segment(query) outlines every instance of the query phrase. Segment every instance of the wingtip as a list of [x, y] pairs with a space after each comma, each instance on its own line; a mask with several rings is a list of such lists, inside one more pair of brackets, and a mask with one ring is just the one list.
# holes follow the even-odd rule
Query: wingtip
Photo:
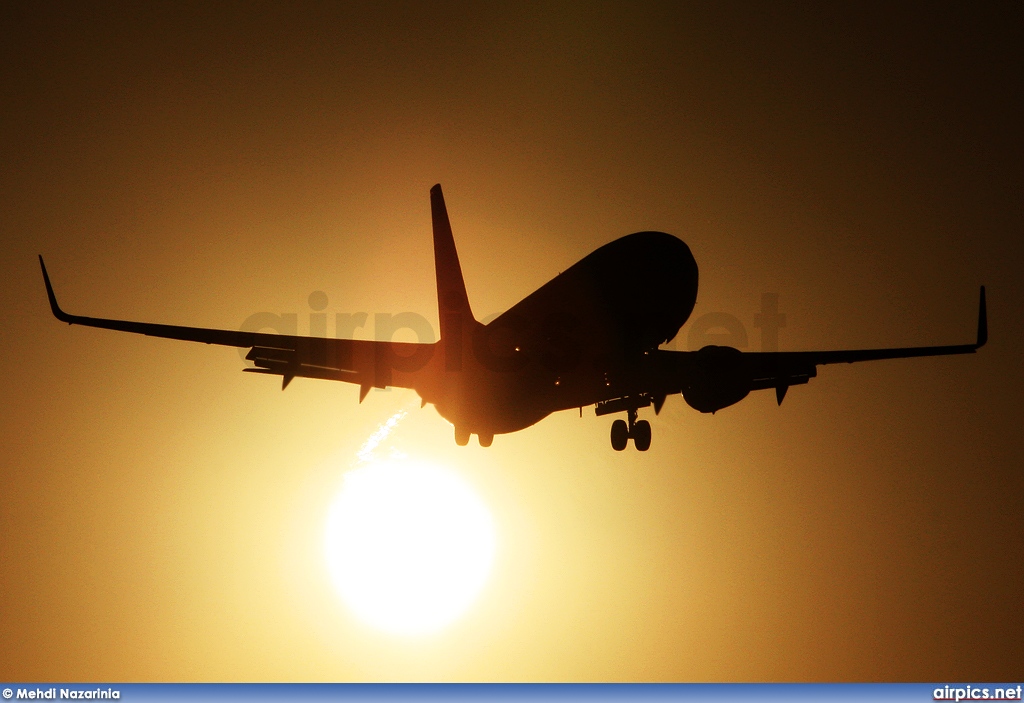
[[53, 314], [59, 320], [71, 323], [70, 316], [63, 312], [58, 305], [54, 291], [48, 275], [42, 255], [40, 253], [38, 256], [50, 306]]
[[976, 348], [980, 348], [986, 344], [988, 337], [987, 320], [986, 297], [985, 286], [981, 286], [980, 291], [979, 309], [978, 330], [977, 335]]

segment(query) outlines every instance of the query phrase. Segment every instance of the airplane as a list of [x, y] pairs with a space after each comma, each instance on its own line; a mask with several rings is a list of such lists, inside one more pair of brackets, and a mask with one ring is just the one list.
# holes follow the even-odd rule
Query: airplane
[[681, 394], [688, 406], [710, 414], [739, 402], [752, 391], [774, 389], [780, 406], [790, 386], [809, 383], [819, 365], [914, 357], [974, 353], [988, 341], [985, 287], [981, 287], [976, 341], [972, 344], [880, 349], [785, 352], [744, 352], [729, 346], [708, 345], [694, 352], [659, 349], [676, 335], [695, 307], [698, 287], [698, 266], [687, 244], [673, 235], [652, 230], [626, 235], [597, 249], [486, 325], [473, 317], [440, 183], [430, 190], [440, 336], [435, 343], [353, 340], [177, 326], [72, 315], [60, 309], [41, 254], [39, 260], [52, 313], [61, 322], [159, 337], [250, 349], [246, 358], [254, 364], [243, 371], [282, 377], [282, 391], [296, 377], [342, 381], [359, 385], [359, 403], [371, 388], [401, 387], [413, 390], [453, 426], [456, 444], [464, 447], [475, 433], [481, 447], [491, 446], [494, 436], [526, 429], [554, 412], [594, 406], [596, 416], [626, 413], [610, 425], [611, 448], [622, 452], [632, 439], [636, 451], [647, 451], [651, 445], [651, 423], [638, 419], [639, 410], [652, 406], [657, 416], [669, 395]]

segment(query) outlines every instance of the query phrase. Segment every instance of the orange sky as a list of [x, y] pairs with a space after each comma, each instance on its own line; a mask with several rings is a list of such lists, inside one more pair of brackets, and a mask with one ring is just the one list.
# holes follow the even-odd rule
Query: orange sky
[[[1024, 654], [1024, 479], [1022, 451], [1022, 70], [1021, 3], [905, 10], [724, 8], [688, 10], [561, 4], [523, 10], [429, 5], [355, 11], [334, 5], [182, 3], [163, 9], [6, 3], [0, 11], [0, 338], [7, 367], [0, 396], [0, 680], [1002, 680], [1019, 676]], [[503, 310], [593, 249], [633, 230], [658, 229], [686, 240], [702, 271], [695, 316], [724, 311], [740, 320], [759, 349], [754, 319], [765, 291], [779, 294], [782, 350], [965, 343], [973, 339], [978, 284], [988, 285], [991, 341], [978, 355], [822, 368], [810, 385], [791, 389], [781, 409], [768, 391], [707, 417], [672, 397], [656, 420], [650, 453], [610, 451], [607, 419], [565, 412], [484, 448], [454, 446], [450, 425], [406, 391], [373, 391], [361, 406], [354, 386], [298, 378], [283, 394], [277, 379], [243, 375], [237, 351], [62, 325], [50, 316], [35, 256], [42, 252], [63, 306], [74, 313], [233, 329], [257, 311], [295, 313], [305, 334], [312, 290], [328, 294], [327, 312], [417, 312], [436, 325], [427, 189], [442, 182], [473, 308], [480, 316]], [[475, 608], [442, 635], [406, 642], [376, 633], [355, 622], [331, 592], [320, 551], [322, 517], [340, 476], [373, 429], [401, 408], [411, 412], [393, 436], [397, 446], [463, 474], [492, 509], [499, 537], [495, 571]]]

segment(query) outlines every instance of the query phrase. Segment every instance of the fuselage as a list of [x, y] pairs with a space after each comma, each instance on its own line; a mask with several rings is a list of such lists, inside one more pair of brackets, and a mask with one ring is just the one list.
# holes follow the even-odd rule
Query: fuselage
[[675, 236], [659, 232], [638, 232], [606, 244], [563, 272], [486, 326], [468, 319], [439, 343], [418, 390], [425, 401], [434, 404], [441, 415], [458, 427], [484, 436], [522, 430], [558, 410], [586, 406], [628, 393], [643, 365], [636, 360], [675, 336], [694, 308], [698, 286], [698, 267], [687, 245]]

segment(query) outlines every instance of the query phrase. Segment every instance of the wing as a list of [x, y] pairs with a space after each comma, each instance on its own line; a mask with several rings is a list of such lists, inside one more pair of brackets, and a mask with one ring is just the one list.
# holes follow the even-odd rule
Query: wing
[[157, 337], [251, 349], [246, 357], [256, 365], [244, 371], [283, 376], [282, 389], [296, 376], [343, 381], [361, 385], [360, 401], [372, 387], [384, 388], [391, 385], [416, 389], [422, 371], [426, 370], [437, 345], [410, 343], [320, 338], [168, 325], [91, 317], [68, 314], [59, 307], [41, 255], [39, 259], [51, 309], [56, 319], [67, 323], [134, 333]]
[[980, 290], [977, 334], [975, 344], [877, 349], [797, 352], [751, 352], [743, 354], [745, 366], [749, 371], [752, 382], [751, 390], [775, 388], [779, 405], [789, 386], [805, 383], [817, 374], [815, 368], [819, 365], [917, 357], [973, 353], [986, 344], [988, 335], [985, 289], [983, 285]]
[[[681, 392], [689, 405], [703, 412], [713, 412], [742, 400], [750, 391], [774, 388], [780, 405], [790, 386], [804, 384], [817, 375], [818, 365], [916, 357], [973, 353], [987, 342], [988, 335], [985, 290], [982, 286], [980, 293], [978, 325], [976, 341], [972, 344], [900, 348], [801, 352], [743, 352], [731, 347], [709, 346], [695, 352], [677, 352], [661, 350], [650, 353], [644, 366], [645, 372], [638, 385], [644, 389], [639, 395], [623, 399], [627, 405], [641, 402], [640, 408], [653, 402], [657, 411], [667, 395]], [[606, 404], [612, 413], [624, 402], [617, 400]]]

